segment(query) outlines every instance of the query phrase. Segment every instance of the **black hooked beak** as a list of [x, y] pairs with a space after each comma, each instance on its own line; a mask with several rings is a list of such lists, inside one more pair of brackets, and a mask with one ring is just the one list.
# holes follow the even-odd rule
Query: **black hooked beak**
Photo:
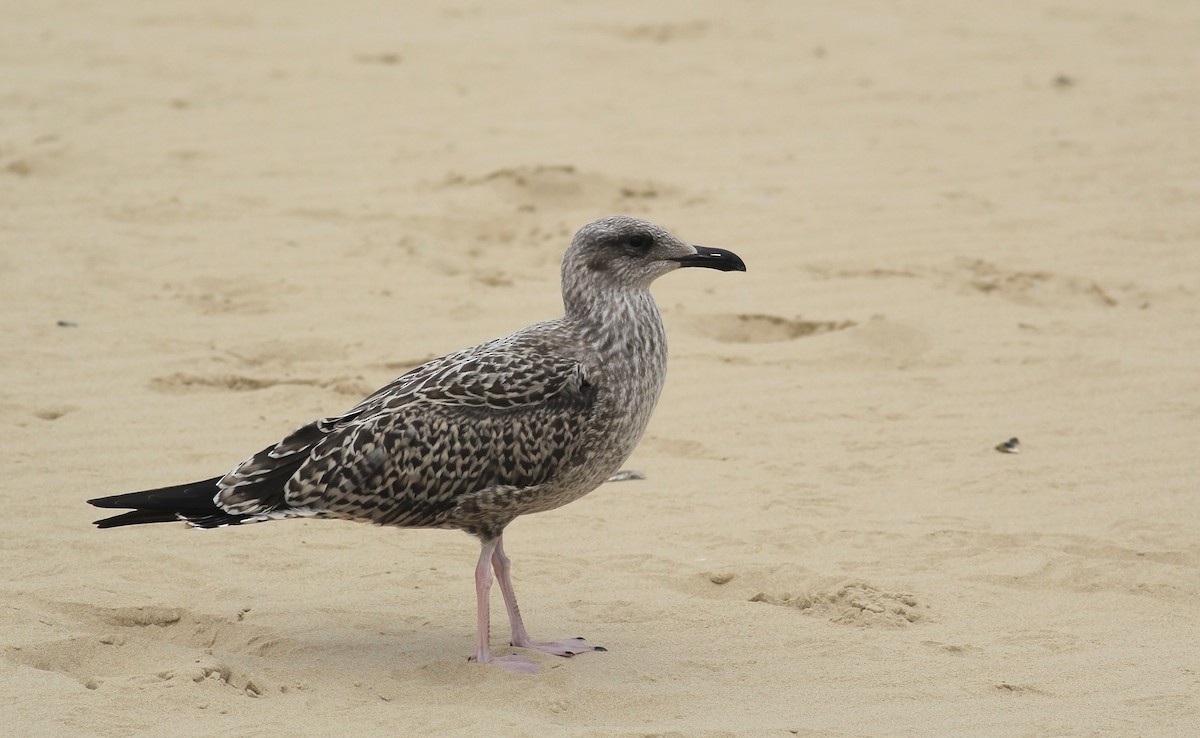
[[731, 251], [709, 247], [693, 246], [697, 252], [693, 255], [672, 258], [684, 267], [704, 267], [717, 269], [723, 271], [746, 271], [746, 266], [740, 257]]

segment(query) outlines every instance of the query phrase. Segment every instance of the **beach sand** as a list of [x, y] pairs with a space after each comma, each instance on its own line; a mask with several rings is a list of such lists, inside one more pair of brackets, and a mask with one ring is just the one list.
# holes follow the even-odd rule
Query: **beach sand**
[[[1185, 2], [883, 3], [513, 3], [113, 2], [6, 3], [0, 34], [0, 402], [4, 478], [0, 488], [0, 733], [11, 736], [548, 735], [594, 736], [1195, 735], [1200, 729], [1200, 459], [1200, 8]], [[610, 212], [647, 217], [692, 242], [735, 250], [749, 266], [747, 275], [686, 270], [654, 285], [673, 350], [666, 389], [645, 439], [627, 464], [647, 479], [608, 484], [573, 505], [515, 521], [506, 538], [527, 623], [536, 637], [584, 636], [610, 650], [566, 660], [534, 654], [544, 670], [531, 678], [473, 664], [475, 541], [456, 531], [404, 531], [329, 521], [294, 521], [202, 532], [174, 524], [96, 531], [88, 498], [212, 477], [309, 419], [338, 413], [418, 362], [559, 315], [558, 260], [576, 228]], [[504, 653], [504, 610], [495, 605], [493, 643]], [[1020, 454], [994, 450], [1015, 435]]]

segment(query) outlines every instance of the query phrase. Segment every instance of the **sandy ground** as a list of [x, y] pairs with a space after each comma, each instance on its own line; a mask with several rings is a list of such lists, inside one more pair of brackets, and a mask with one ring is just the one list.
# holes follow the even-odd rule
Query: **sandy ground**
[[[0, 733], [7, 735], [191, 736], [370, 735], [1195, 735], [1200, 728], [1200, 499], [1200, 135], [1200, 7], [1191, 2], [1066, 0], [1019, 3], [514, 3], [117, 2], [4, 2], [0, 39], [0, 408], [3, 420], [0, 546]], [[177, 524], [95, 531], [85, 498], [213, 476], [308, 419], [339, 412], [414, 363], [558, 314], [557, 260], [576, 227], [612, 211], [649, 217], [694, 242], [737, 250], [750, 266], [745, 276], [690, 270], [655, 285], [673, 347], [669, 383], [646, 438], [628, 464], [649, 478], [607, 486], [564, 509], [516, 521], [507, 537], [527, 618], [536, 636], [587, 636], [610, 652], [543, 663], [533, 678], [466, 663], [474, 631], [473, 540], [457, 532], [388, 530], [337, 522], [297, 521], [202, 533]], [[1017, 435], [1021, 454], [993, 450]]]

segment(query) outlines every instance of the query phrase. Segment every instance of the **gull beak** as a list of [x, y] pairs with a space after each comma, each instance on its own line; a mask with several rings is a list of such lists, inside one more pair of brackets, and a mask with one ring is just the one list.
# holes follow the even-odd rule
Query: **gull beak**
[[731, 251], [710, 247], [693, 246], [696, 254], [679, 257], [675, 257], [671, 260], [678, 262], [683, 267], [704, 267], [716, 269], [723, 271], [746, 271], [746, 266], [740, 257]]

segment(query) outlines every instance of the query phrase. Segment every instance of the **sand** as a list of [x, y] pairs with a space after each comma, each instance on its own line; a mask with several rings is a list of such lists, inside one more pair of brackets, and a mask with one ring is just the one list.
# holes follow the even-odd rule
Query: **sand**
[[[1200, 9], [1188, 2], [883, 3], [513, 3], [6, 3], [0, 33], [0, 400], [4, 479], [0, 489], [0, 734], [16, 736], [543, 735], [1194, 735], [1200, 728], [1200, 499], [1200, 135]], [[673, 348], [667, 387], [645, 440], [627, 465], [648, 478], [608, 485], [564, 509], [515, 521], [506, 536], [527, 621], [535, 637], [585, 636], [611, 650], [564, 661], [535, 654], [544, 670], [531, 678], [471, 664], [476, 542], [459, 532], [389, 530], [338, 522], [292, 521], [204, 533], [173, 524], [98, 532], [87, 498], [214, 476], [308, 419], [336, 413], [417, 362], [559, 314], [557, 262], [573, 230], [595, 217], [620, 212], [648, 218], [697, 243], [736, 250], [749, 266], [747, 275], [688, 270], [655, 285]], [[1021, 454], [993, 449], [1016, 435]]]

